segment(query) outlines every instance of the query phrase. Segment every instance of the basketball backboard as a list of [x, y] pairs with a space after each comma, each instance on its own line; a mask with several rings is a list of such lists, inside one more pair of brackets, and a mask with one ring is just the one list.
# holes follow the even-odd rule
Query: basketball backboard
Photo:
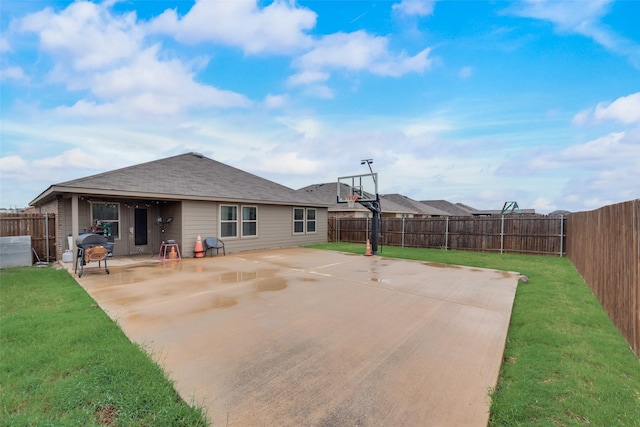
[[378, 180], [377, 173], [371, 173], [367, 174], [339, 177], [337, 183], [337, 199], [338, 203], [348, 203], [355, 198], [351, 196], [357, 196], [357, 201], [368, 202], [372, 202], [377, 200], [378, 190]]

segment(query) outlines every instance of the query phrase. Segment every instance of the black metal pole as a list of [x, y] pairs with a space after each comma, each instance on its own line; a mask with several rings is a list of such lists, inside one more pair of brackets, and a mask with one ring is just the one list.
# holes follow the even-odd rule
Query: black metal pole
[[377, 255], [378, 251], [378, 240], [380, 224], [380, 206], [379, 197], [380, 196], [376, 195], [376, 201], [371, 204], [373, 209], [369, 209], [373, 212], [371, 234], [371, 245], [372, 255]]

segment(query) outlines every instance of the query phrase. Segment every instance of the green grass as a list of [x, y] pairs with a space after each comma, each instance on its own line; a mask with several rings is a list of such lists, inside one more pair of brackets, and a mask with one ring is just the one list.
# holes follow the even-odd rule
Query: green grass
[[[553, 426], [640, 426], [640, 363], [604, 311], [596, 298], [567, 258], [390, 247], [383, 247], [378, 254], [383, 256], [521, 272], [529, 277], [529, 283], [519, 283], [513, 308], [504, 357], [496, 390], [491, 391], [491, 402], [490, 426], [517, 426], [530, 425]], [[330, 243], [311, 247], [355, 253], [364, 253], [364, 245], [341, 243]]]
[[145, 352], [128, 339], [65, 270], [29, 267], [8, 269], [0, 272], [0, 425], [5, 426], [201, 426], [208, 424], [202, 408], [193, 408], [182, 401], [160, 367], [155, 364]]

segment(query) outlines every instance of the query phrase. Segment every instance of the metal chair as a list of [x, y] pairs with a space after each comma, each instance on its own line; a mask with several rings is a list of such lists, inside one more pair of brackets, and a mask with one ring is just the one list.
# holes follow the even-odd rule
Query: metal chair
[[213, 237], [209, 237], [204, 239], [204, 243], [205, 255], [206, 257], [206, 253], [210, 250], [216, 250], [216, 255], [220, 254], [218, 253], [221, 248], [223, 251], [223, 255], [227, 256], [226, 255], [225, 249], [224, 242], [217, 238]]

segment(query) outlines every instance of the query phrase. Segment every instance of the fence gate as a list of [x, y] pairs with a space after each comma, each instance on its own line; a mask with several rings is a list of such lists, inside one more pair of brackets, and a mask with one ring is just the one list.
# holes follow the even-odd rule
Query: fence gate
[[51, 262], [56, 260], [56, 221], [55, 214], [47, 213], [43, 214], [0, 214], [0, 237], [23, 236], [31, 236], [32, 247], [41, 261]]

